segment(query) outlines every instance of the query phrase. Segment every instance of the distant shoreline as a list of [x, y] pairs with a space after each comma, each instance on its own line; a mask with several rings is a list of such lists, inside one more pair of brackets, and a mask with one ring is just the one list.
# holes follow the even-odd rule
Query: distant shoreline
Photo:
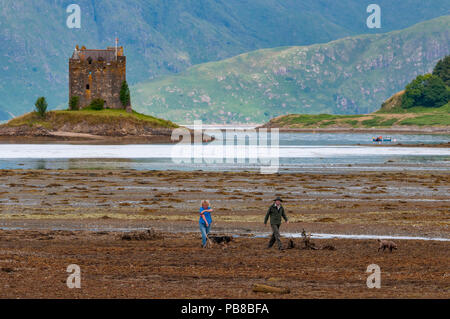
[[264, 128], [271, 129], [277, 129], [281, 132], [286, 133], [372, 133], [377, 135], [382, 133], [397, 134], [439, 134], [450, 135], [450, 128], [444, 127], [408, 128], [286, 128], [273, 126], [261, 126], [256, 129]]
[[415, 107], [407, 110], [389, 107], [390, 105], [385, 102], [380, 110], [376, 112], [368, 114], [343, 115], [329, 114], [293, 114], [281, 115], [272, 119], [259, 128], [277, 128], [282, 132], [304, 132], [345, 133], [370, 133], [378, 135], [383, 134], [441, 134], [450, 135], [450, 104], [435, 108]]
[[[63, 132], [48, 132], [44, 135], [2, 135], [0, 132], [0, 144], [77, 144], [100, 145], [115, 145], [138, 144], [173, 144], [180, 141], [171, 141], [171, 136], [168, 132], [152, 135], [141, 135], [107, 136], [81, 133]], [[374, 144], [370, 143], [366, 144], [355, 144], [359, 146], [418, 147], [450, 147], [450, 129], [442, 128], [435, 128], [419, 129], [415, 128], [401, 129], [395, 128], [389, 129], [385, 128], [381, 129], [371, 129], [357, 128], [353, 129], [345, 128], [318, 128], [314, 129], [265, 127], [260, 126], [254, 129], [258, 130], [262, 128], [266, 129], [270, 132], [271, 129], [278, 129], [280, 133], [324, 133], [339, 134], [346, 133], [350, 134], [355, 133], [371, 133], [375, 136], [383, 135], [404, 134], [445, 135], [449, 135], [449, 143], [429, 144], [422, 143], [418, 144], [388, 143]], [[206, 126], [202, 129], [208, 129]], [[224, 130], [224, 127], [219, 130]], [[247, 127], [242, 129], [248, 129]]]
[[418, 147], [437, 148], [450, 148], [450, 142], [446, 143], [439, 143], [433, 144], [429, 143], [427, 144], [423, 143], [417, 144], [413, 144], [393, 143], [389, 144], [385, 143], [378, 144], [372, 143], [374, 144], [358, 144], [355, 146], [360, 146], [387, 147]]
[[138, 144], [172, 144], [171, 137], [162, 135], [148, 136], [132, 136], [116, 137], [102, 136], [88, 137], [76, 136], [72, 137], [54, 136], [12, 136], [0, 135], [0, 144], [78, 144], [101, 145], [115, 145]]

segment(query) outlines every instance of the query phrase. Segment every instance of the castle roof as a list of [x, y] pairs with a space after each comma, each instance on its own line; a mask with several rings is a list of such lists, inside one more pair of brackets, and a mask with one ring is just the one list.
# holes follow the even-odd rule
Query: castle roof
[[[116, 53], [115, 48], [108, 47], [108, 49], [96, 50], [98, 49], [85, 49], [83, 48], [80, 50], [75, 49], [74, 54], [73, 52], [72, 59], [80, 60], [79, 59], [83, 60], [91, 58], [94, 61], [100, 61], [111, 62], [116, 60]], [[118, 48], [118, 56], [122, 55], [123, 50], [122, 48]]]

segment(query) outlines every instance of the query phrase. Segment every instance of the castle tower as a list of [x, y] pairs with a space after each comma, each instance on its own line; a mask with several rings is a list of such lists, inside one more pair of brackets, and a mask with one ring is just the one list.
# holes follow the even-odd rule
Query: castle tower
[[121, 109], [130, 108], [130, 106], [123, 106], [120, 100], [120, 90], [123, 83], [126, 79], [126, 58], [123, 54], [123, 47], [109, 47], [105, 50], [99, 50], [87, 49], [83, 46], [80, 50], [77, 44], [72, 56], [69, 60], [69, 100], [74, 96], [79, 96], [79, 107], [83, 108], [89, 105], [93, 99], [102, 99], [105, 101], [104, 108]]

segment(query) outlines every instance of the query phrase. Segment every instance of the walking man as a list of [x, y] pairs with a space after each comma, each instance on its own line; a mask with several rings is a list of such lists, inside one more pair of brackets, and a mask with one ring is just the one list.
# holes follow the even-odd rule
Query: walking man
[[271, 248], [276, 241], [278, 246], [279, 250], [283, 250], [282, 243], [281, 243], [279, 230], [282, 220], [282, 216], [288, 224], [288, 220], [283, 207], [281, 204], [282, 200], [279, 196], [274, 201], [274, 202], [269, 208], [266, 215], [264, 220], [264, 224], [266, 225], [270, 215], [270, 222], [273, 233], [269, 242], [268, 248]]

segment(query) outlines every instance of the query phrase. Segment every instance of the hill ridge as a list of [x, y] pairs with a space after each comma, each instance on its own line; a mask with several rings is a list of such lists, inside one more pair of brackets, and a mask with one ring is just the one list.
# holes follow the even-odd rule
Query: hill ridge
[[160, 115], [175, 121], [186, 123], [198, 119], [211, 123], [230, 123], [263, 122], [279, 115], [293, 113], [328, 113], [345, 114], [368, 113], [376, 110], [382, 101], [401, 89], [416, 75], [429, 72], [437, 61], [450, 52], [450, 16], [444, 16], [415, 25], [407, 29], [374, 35], [366, 34], [337, 40], [327, 43], [308, 46], [293, 46], [258, 50], [246, 53], [224, 60], [194, 66], [178, 75], [168, 76], [131, 87], [138, 111]]
[[31, 111], [37, 97], [46, 96], [51, 108], [61, 105], [67, 105], [68, 92], [67, 83], [67, 60], [76, 44], [94, 48], [101, 48], [113, 45], [117, 34], [128, 58], [128, 82], [133, 84], [155, 78], [161, 75], [177, 73], [193, 65], [209, 61], [215, 61], [241, 53], [257, 49], [287, 45], [312, 44], [367, 32], [375, 33], [404, 28], [418, 22], [450, 13], [447, 0], [433, 0], [432, 6], [422, 0], [405, 0], [399, 1], [377, 0], [382, 9], [382, 28], [368, 30], [365, 22], [368, 15], [366, 11], [368, 3], [358, 0], [323, 0], [319, 1], [301, 0], [257, 0], [253, 1], [231, 0], [226, 1], [206, 0], [173, 0], [169, 2], [157, 0], [112, 0], [104, 1], [80, 0], [75, 3], [81, 7], [81, 29], [69, 29], [66, 24], [68, 0], [39, 0], [27, 1], [1, 0], [0, 5], [0, 37], [2, 41], [0, 48], [0, 120], [10, 119], [8, 111], [16, 115]]

